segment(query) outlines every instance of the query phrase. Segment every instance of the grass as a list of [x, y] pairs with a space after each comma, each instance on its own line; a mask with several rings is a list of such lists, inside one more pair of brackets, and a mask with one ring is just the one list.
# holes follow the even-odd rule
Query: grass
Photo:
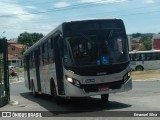
[[16, 68], [15, 71], [18, 72], [23, 72], [24, 70], [24, 68]]
[[144, 71], [133, 71], [131, 75], [132, 75], [132, 79], [135, 80], [160, 80], [160, 70], [148, 70]]

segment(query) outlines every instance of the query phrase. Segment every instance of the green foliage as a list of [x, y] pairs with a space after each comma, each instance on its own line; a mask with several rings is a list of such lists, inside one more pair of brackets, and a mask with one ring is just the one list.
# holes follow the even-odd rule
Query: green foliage
[[146, 50], [151, 50], [152, 48], [152, 40], [150, 39], [146, 39], [143, 43], [145, 47]]
[[18, 42], [17, 40], [18, 43], [26, 45], [27, 47], [31, 46], [43, 37], [43, 34], [39, 33], [31, 33], [23, 32], [25, 33], [21, 33], [18, 37]]
[[133, 33], [132, 36], [133, 38], [140, 37], [141, 37], [142, 34], [140, 33]]
[[43, 34], [39, 33], [32, 33], [31, 35], [33, 42], [34, 43], [35, 43], [42, 38], [43, 38]]
[[151, 50], [152, 48], [152, 41], [153, 33], [144, 33], [146, 34], [138, 33], [133, 33], [132, 36], [133, 38], [137, 38], [140, 37], [140, 42], [139, 40], [140, 44], [140, 48], [137, 48], [137, 49], [142, 51]]
[[140, 50], [151, 50], [152, 48], [152, 39], [149, 37], [142, 37], [140, 40], [141, 43], [142, 41], [142, 48], [141, 46]]

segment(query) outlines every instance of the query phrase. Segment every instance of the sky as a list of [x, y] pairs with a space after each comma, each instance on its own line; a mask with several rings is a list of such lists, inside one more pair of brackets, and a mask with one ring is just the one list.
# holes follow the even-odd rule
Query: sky
[[26, 32], [31, 33], [35, 32], [40, 33], [46, 35], [57, 26], [63, 22], [68, 21], [83, 19], [96, 18], [119, 18], [123, 20], [125, 25], [127, 34], [138, 33], [136, 32], [143, 33], [160, 33], [160, 0], [33, 0], [0, 0], [0, 37], [6, 37], [7, 39], [16, 38], [20, 35], [20, 33]]

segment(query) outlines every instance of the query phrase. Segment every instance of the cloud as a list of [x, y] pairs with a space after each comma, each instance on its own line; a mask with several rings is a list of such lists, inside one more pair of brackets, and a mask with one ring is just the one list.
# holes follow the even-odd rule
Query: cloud
[[144, 0], [145, 3], [150, 4], [155, 3], [155, 0]]
[[19, 4], [14, 3], [7, 1], [9, 2], [0, 2], [1, 9], [0, 12], [0, 18], [4, 17], [2, 18], [8, 17], [7, 19], [7, 21], [9, 17], [10, 20], [17, 21], [24, 20], [29, 21], [27, 20], [38, 19], [36, 18], [40, 15], [35, 15], [30, 13], [27, 11], [26, 11], [25, 7], [19, 5]]
[[128, 0], [80, 0], [81, 3], [93, 3], [97, 4], [104, 3], [111, 3], [124, 2]]
[[25, 6], [25, 8], [32, 9], [38, 9], [34, 6]]
[[65, 2], [58, 2], [54, 4], [54, 7], [57, 8], [61, 8], [65, 7], [70, 6], [70, 4]]
[[[1, 27], [0, 32], [2, 31], [6, 31], [5, 36], [5, 37], [9, 38], [14, 37], [12, 36], [18, 37], [19, 34], [27, 30], [24, 29], [26, 28], [31, 31], [35, 27], [32, 27], [36, 25], [34, 24], [36, 23], [32, 22], [40, 19], [43, 17], [41, 15], [35, 14], [30, 13], [26, 7], [21, 5], [16, 2], [17, 1], [12, 2], [12, 0], [8, 0], [4, 2], [0, 1], [1, 10], [0, 11], [0, 21], [1, 21], [0, 23]], [[41, 29], [40, 26], [39, 29]]]

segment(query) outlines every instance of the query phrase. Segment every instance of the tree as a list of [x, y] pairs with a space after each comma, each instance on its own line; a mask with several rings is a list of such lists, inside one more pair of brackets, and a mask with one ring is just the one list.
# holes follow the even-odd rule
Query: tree
[[39, 33], [32, 33], [31, 35], [33, 42], [34, 43], [35, 43], [42, 38], [43, 38], [43, 34]]
[[25, 32], [23, 33], [21, 33], [18, 37], [18, 38], [17, 42], [21, 44], [23, 44], [27, 46], [32, 46], [33, 45], [33, 41], [31, 35], [29, 33]]
[[142, 42], [142, 48], [141, 46], [140, 50], [151, 50], [152, 48], [152, 39], [149, 37], [142, 37], [140, 40], [141, 44]]
[[142, 34], [140, 33], [133, 33], [132, 36], [134, 38], [141, 37]]
[[146, 50], [151, 50], [152, 48], [152, 40], [150, 39], [146, 39], [143, 43], [145, 47]]
[[33, 44], [37, 42], [37, 41], [43, 37], [43, 34], [39, 33], [31, 33], [23, 32], [25, 33], [21, 33], [18, 37], [18, 42], [17, 40], [18, 43], [26, 45], [28, 47], [32, 46]]

